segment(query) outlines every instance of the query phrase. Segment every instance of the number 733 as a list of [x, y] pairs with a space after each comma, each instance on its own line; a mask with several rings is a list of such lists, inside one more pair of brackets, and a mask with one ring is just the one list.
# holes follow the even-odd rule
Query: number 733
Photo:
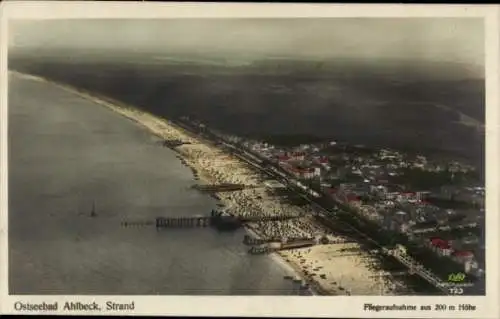
[[450, 294], [455, 295], [459, 295], [463, 294], [463, 289], [459, 287], [452, 287], [448, 289]]

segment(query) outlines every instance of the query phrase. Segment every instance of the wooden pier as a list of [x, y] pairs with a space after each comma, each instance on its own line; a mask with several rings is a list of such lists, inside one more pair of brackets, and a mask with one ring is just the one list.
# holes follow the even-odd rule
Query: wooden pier
[[213, 217], [211, 216], [209, 217], [166, 217], [168, 218], [160, 217], [156, 217], [156, 228], [176, 228], [199, 227], [204, 227], [211, 226], [213, 221]]
[[261, 247], [256, 246], [252, 246], [248, 251], [250, 254], [255, 255], [269, 254], [275, 251], [275, 250], [267, 246]]
[[273, 216], [265, 216], [245, 217], [233, 216], [228, 214], [224, 214], [220, 211], [212, 210], [210, 216], [197, 216], [175, 217], [158, 217], [153, 221], [149, 220], [127, 221], [122, 222], [122, 226], [128, 227], [135, 226], [155, 226], [160, 229], [165, 228], [187, 228], [206, 227], [213, 226], [220, 230], [234, 230], [241, 227], [246, 223], [253, 222], [263, 222], [287, 220], [288, 219], [301, 217], [295, 215]]
[[309, 244], [310, 243], [314, 244], [316, 243], [314, 239], [315, 238], [288, 238], [285, 240], [282, 238], [277, 237], [271, 238], [256, 238], [252, 236], [248, 235], [245, 235], [243, 239], [243, 243], [246, 245], [251, 246], [256, 246], [273, 243], [282, 243], [282, 246], [285, 247], [288, 245], [299, 245], [299, 243], [305, 243]]
[[262, 245], [271, 242], [270, 240], [260, 239], [262, 238], [256, 238], [249, 235], [245, 235], [243, 241], [244, 244], [249, 246]]
[[244, 245], [250, 246], [248, 253], [254, 255], [267, 254], [283, 250], [308, 247], [313, 246], [317, 243], [314, 238], [287, 238], [285, 241], [284, 238], [256, 238], [249, 235], [245, 235], [243, 241]]
[[192, 144], [189, 142], [176, 139], [174, 140], [164, 140], [163, 139], [162, 144], [164, 147], [173, 148], [183, 145], [188, 144]]
[[127, 227], [134, 227], [147, 226], [151, 226], [155, 225], [155, 222], [150, 220], [137, 220], [135, 221], [125, 221], [121, 223], [122, 226]]
[[267, 254], [283, 250], [310, 247], [315, 245], [315, 240], [301, 240], [299, 241], [290, 242], [284, 243], [279, 243], [279, 245], [272, 245], [272, 243], [261, 244], [253, 245], [249, 248], [248, 252], [253, 255]]

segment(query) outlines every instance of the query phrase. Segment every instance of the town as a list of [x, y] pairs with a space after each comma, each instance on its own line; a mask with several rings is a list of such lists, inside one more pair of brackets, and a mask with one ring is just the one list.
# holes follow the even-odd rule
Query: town
[[412, 250], [414, 257], [444, 280], [449, 280], [451, 273], [466, 273], [469, 282], [485, 276], [485, 241], [484, 226], [485, 188], [480, 184], [477, 170], [474, 166], [454, 160], [431, 159], [419, 154], [410, 154], [390, 149], [371, 149], [362, 145], [351, 146], [333, 141], [320, 143], [281, 147], [262, 141], [258, 141], [217, 133], [222, 138], [267, 159], [295, 177], [295, 184], [314, 197], [326, 195], [339, 202], [343, 203], [365, 221], [368, 221], [405, 250], [409, 247], [417, 248]]

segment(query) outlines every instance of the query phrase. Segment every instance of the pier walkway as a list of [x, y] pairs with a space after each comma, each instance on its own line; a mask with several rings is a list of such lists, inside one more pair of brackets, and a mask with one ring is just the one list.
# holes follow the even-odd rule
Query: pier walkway
[[214, 219], [214, 217], [211, 216], [207, 217], [168, 217], [170, 218], [157, 217], [155, 224], [157, 228], [171, 228], [194, 227], [203, 227], [212, 226]]
[[122, 222], [122, 226], [128, 227], [135, 226], [155, 226], [158, 228], [187, 228], [200, 227], [217, 226], [223, 224], [231, 228], [238, 228], [242, 226], [246, 223], [281, 221], [302, 217], [297, 215], [264, 216], [256, 216], [244, 217], [228, 215], [222, 215], [221, 212], [213, 210], [210, 216], [197, 216], [175, 217], [157, 217], [154, 221], [146, 220], [126, 221]]

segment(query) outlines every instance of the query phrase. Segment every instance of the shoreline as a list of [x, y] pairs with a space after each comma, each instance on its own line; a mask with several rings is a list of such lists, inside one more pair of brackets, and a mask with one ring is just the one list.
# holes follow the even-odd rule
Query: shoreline
[[[201, 138], [170, 121], [122, 102], [41, 77], [9, 70], [9, 73], [28, 79], [45, 82], [56, 86], [66, 91], [105, 107], [132, 121], [156, 136], [164, 139], [179, 140], [190, 143], [175, 147], [169, 147], [176, 155], [183, 165], [190, 169], [195, 182], [210, 183], [230, 182], [256, 186], [257, 188], [228, 193], [217, 193], [218, 201], [232, 213], [236, 215], [275, 216], [284, 212], [295, 213], [300, 216], [304, 209], [283, 203], [279, 198], [268, 193], [266, 188], [259, 180], [261, 174], [232, 156], [220, 150], [212, 143]], [[330, 284], [316, 278], [301, 267], [302, 259], [309, 259], [312, 265], [312, 259], [301, 255], [313, 251], [321, 253], [322, 246], [331, 246], [333, 245], [317, 245], [317, 246], [280, 251], [268, 255], [288, 272], [292, 272], [304, 282], [309, 283], [309, 290], [315, 295], [329, 295], [342, 294], [343, 289], [339, 290]], [[263, 238], [270, 237], [273, 233], [282, 234], [316, 234], [321, 231], [326, 232], [321, 226], [315, 225], [312, 219], [305, 217], [299, 217], [300, 221], [288, 223], [284, 222], [276, 222], [265, 224], [257, 224], [244, 227], [248, 234]], [[370, 271], [366, 269], [358, 269], [360, 262], [349, 257], [342, 259], [346, 263], [348, 275], [357, 280], [366, 280]], [[362, 282], [356, 282], [348, 289], [363, 291], [368, 283]], [[336, 273], [335, 262], [321, 267], [333, 267], [330, 273]], [[371, 293], [383, 290], [379, 286]], [[300, 255], [298, 259], [292, 255], [296, 252]], [[346, 244], [335, 244], [334, 246], [344, 247]]]
[[[290, 274], [293, 278], [293, 279], [297, 278], [301, 280], [301, 284], [305, 283], [309, 284], [309, 288], [307, 289], [313, 296], [328, 295], [323, 288], [307, 278], [307, 277], [299, 267], [287, 260], [285, 256], [279, 251], [268, 254], [269, 257], [283, 269], [284, 269], [288, 276]], [[248, 226], [244, 226], [245, 231], [250, 235], [255, 238], [260, 238], [258, 232], [252, 227]]]

